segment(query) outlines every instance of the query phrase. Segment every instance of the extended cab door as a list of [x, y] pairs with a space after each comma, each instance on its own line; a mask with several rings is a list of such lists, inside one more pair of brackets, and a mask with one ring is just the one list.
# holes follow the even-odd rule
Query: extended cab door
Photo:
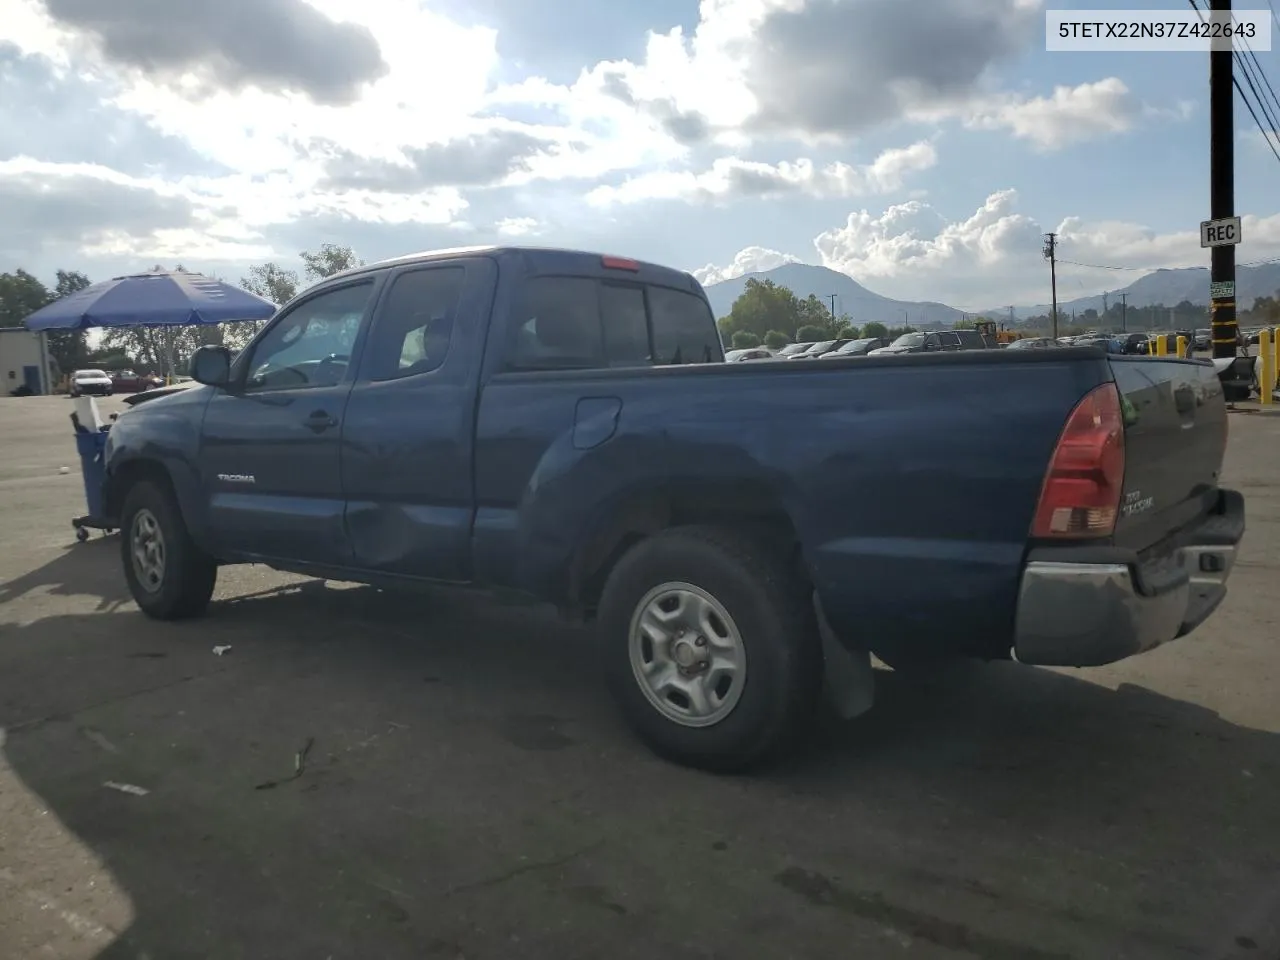
[[352, 359], [379, 281], [376, 275], [366, 275], [337, 286], [329, 286], [289, 308], [236, 361], [232, 386], [211, 399], [204, 417], [199, 465], [219, 554], [269, 558], [346, 567], [352, 558], [343, 523], [344, 505], [340, 468], [340, 438], [352, 376]]
[[346, 500], [346, 523], [357, 567], [386, 574], [439, 581], [465, 582], [471, 579], [471, 528], [474, 505], [472, 478], [473, 428], [482, 352], [498, 269], [493, 261], [483, 256], [407, 265], [391, 274], [380, 302], [347, 407], [342, 443], [342, 473]]

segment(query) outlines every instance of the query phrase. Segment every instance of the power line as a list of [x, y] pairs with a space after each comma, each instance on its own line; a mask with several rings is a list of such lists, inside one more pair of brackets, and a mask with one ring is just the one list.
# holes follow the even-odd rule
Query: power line
[[[1264, 126], [1258, 117], [1253, 105], [1241, 84], [1234, 70], [1231, 79], [1234, 87], [1262, 135], [1265, 141], [1278, 162], [1280, 162], [1280, 154]], [[1204, 15], [1196, 0], [1188, 0], [1191, 7], [1199, 14], [1201, 22], [1204, 23]], [[1238, 63], [1241, 59], [1239, 54], [1235, 52], [1233, 47], [1233, 57]], [[1246, 79], [1252, 89], [1254, 87], [1246, 69]], [[1274, 125], [1271, 133], [1275, 133]], [[1262, 103], [1260, 96], [1258, 104]], [[1259, 96], [1255, 90], [1255, 96]]]
[[[1180, 267], [1131, 266], [1091, 264], [1067, 260], [1059, 258], [1056, 262], [1061, 265], [1063, 264], [1092, 269], [1138, 272], [1149, 273], [1164, 269], [1204, 269], [1196, 266]], [[1240, 263], [1236, 266], [1254, 266], [1280, 262], [1280, 257], [1273, 257]]]
[[1237, 53], [1234, 61], [1240, 66], [1246, 81], [1270, 127], [1270, 136], [1266, 130], [1262, 130], [1265, 139], [1270, 144], [1272, 138], [1280, 137], [1280, 123], [1277, 123], [1277, 114], [1255, 85], [1255, 79], [1271, 94], [1271, 101], [1277, 102], [1277, 107], [1280, 108], [1280, 101], [1277, 101], [1275, 92], [1252, 51], [1245, 43], [1246, 49], [1256, 68], [1256, 73], [1250, 68], [1249, 60]]
[[1057, 259], [1058, 264], [1066, 264], [1093, 269], [1100, 269], [1124, 271], [1140, 271], [1149, 272], [1160, 268], [1137, 267], [1089, 264], [1062, 259]]

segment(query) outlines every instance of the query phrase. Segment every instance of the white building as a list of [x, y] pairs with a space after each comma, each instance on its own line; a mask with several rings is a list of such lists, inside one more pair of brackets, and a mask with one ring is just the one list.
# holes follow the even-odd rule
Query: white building
[[51, 394], [55, 386], [46, 337], [44, 333], [33, 333], [22, 327], [0, 327], [0, 397], [9, 397], [16, 390], [26, 385], [33, 394]]

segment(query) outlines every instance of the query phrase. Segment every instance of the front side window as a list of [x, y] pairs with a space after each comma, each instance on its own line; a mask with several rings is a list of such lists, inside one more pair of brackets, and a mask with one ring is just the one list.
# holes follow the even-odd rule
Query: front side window
[[714, 318], [708, 305], [702, 298], [690, 293], [665, 287], [650, 286], [648, 290], [654, 348], [653, 363], [658, 364], [708, 363], [720, 360], [723, 356], [721, 342]]
[[368, 375], [370, 380], [386, 380], [426, 373], [436, 369], [443, 363], [450, 345], [458, 302], [463, 288], [465, 269], [459, 265], [418, 270], [401, 274], [395, 279], [377, 316], [370, 339]]
[[305, 301], [272, 326], [255, 346], [249, 360], [244, 389], [249, 392], [334, 386], [343, 380], [373, 287], [371, 280], [324, 292]]

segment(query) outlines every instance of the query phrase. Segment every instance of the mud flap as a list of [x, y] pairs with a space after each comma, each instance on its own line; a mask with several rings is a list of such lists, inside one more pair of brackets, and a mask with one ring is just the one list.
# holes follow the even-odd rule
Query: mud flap
[[824, 695], [828, 703], [841, 719], [848, 720], [867, 712], [873, 706], [875, 697], [875, 680], [870, 653], [864, 650], [850, 650], [838, 640], [826, 618], [816, 591], [813, 595], [813, 602], [818, 621], [824, 657]]

